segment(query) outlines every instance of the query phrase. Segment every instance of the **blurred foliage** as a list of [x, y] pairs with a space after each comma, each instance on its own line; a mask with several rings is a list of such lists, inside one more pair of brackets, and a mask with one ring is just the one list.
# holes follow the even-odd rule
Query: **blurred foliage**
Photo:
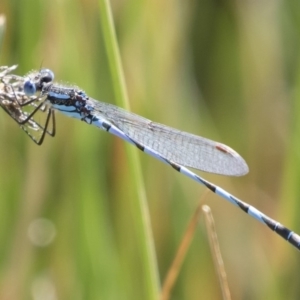
[[[188, 1], [148, 1], [129, 0], [111, 2], [132, 110], [137, 113], [153, 120], [228, 144], [242, 155], [249, 164], [250, 174], [242, 178], [229, 178], [208, 174], [204, 176], [299, 233], [299, 222], [300, 128], [299, 107], [300, 89], [299, 39], [300, 6], [298, 1], [217, 1], [210, 0]], [[6, 114], [2, 112], [0, 119], [0, 299], [144, 299], [143, 273], [137, 252], [136, 233], [128, 200], [133, 194], [123, 142], [98, 129], [57, 114], [57, 135], [54, 139], [48, 138], [41, 147], [35, 146]], [[57, 0], [53, 1], [33, 0], [0, 0], [0, 14], [4, 14], [7, 24], [0, 51], [0, 65], [19, 64], [18, 74], [24, 74], [32, 69], [47, 67], [55, 72], [57, 81], [75, 83], [96, 99], [114, 103], [114, 95], [101, 30], [97, 0]], [[233, 299], [298, 299], [300, 291], [298, 282], [299, 252], [264, 226], [211, 193], [205, 201], [212, 208]], [[187, 224], [203, 192], [203, 188], [159, 162], [141, 153], [140, 155], [150, 209], [161, 280], [165, 277]], [[202, 220], [172, 295], [172, 299], [217, 299], [222, 296], [215, 273]]]

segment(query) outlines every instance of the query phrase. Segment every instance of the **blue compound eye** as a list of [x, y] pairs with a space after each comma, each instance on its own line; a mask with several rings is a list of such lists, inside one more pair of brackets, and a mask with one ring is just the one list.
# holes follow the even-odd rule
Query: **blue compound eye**
[[54, 73], [49, 69], [42, 69], [41, 71], [40, 69], [41, 81], [43, 83], [48, 83], [54, 80]]
[[36, 92], [36, 88], [35, 84], [31, 81], [30, 80], [26, 80], [24, 84], [24, 91], [27, 96], [31, 96], [35, 94]]

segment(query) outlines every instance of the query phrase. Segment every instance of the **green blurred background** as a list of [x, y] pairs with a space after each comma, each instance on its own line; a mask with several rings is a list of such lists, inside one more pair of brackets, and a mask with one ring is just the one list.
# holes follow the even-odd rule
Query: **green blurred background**
[[[300, 184], [300, 66], [299, 62], [300, 6], [299, 1], [229, 1], [205, 0], [193, 1], [155, 0], [149, 1], [125, 0], [111, 2], [132, 111], [153, 120], [225, 143], [240, 153], [249, 164], [250, 174], [242, 178], [230, 178], [209, 174], [201, 174], [295, 231], [300, 233]], [[57, 115], [57, 136], [53, 139], [48, 137], [41, 147], [36, 146], [3, 111], [0, 121], [0, 299], [144, 299], [143, 273], [137, 249], [136, 235], [129, 200], [134, 195], [123, 141], [83, 123]], [[5, 34], [0, 50], [0, 65], [20, 64], [17, 73], [22, 75], [33, 69], [48, 67], [55, 72], [56, 80], [65, 83], [75, 83], [96, 99], [115, 103], [111, 77], [102, 35], [99, 7], [97, 0], [0, 0], [0, 13], [5, 15], [7, 21]], [[300, 254], [290, 245], [267, 228], [212, 193], [204, 200], [212, 209], [233, 299], [299, 299], [300, 291], [299, 278]], [[139, 153], [145, 182], [161, 281], [166, 275], [184, 231], [204, 192], [202, 187], [145, 154]], [[171, 298], [172, 299], [221, 299], [220, 287], [214, 269], [202, 218]]]

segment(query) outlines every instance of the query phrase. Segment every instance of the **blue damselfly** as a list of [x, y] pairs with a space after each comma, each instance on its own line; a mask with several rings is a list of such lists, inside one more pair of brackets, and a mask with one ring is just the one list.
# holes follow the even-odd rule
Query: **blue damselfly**
[[[248, 166], [240, 155], [226, 145], [216, 142], [154, 122], [110, 104], [97, 101], [87, 96], [83, 91], [76, 87], [70, 87], [54, 83], [54, 74], [49, 68], [38, 71], [34, 71], [23, 77], [11, 75], [11, 78], [15, 80], [15, 84], [18, 88], [18, 97], [23, 98], [22, 103], [33, 107], [32, 113], [25, 115], [27, 121], [17, 122], [22, 125], [34, 120], [35, 114], [41, 110], [47, 112], [48, 117], [53, 114], [53, 128], [55, 128], [54, 110], [56, 110], [70, 117], [76, 118], [113, 134], [132, 144], [142, 151], [169, 165], [174, 169], [206, 187], [215, 193], [236, 206], [274, 231], [300, 250], [300, 236], [276, 221], [267, 216], [255, 208], [237, 198], [218, 186], [213, 184], [191, 171], [187, 167], [207, 172], [232, 176], [240, 176], [248, 173]], [[48, 122], [43, 126], [38, 125], [43, 137], [47, 131]], [[44, 142], [42, 138], [38, 144]]]

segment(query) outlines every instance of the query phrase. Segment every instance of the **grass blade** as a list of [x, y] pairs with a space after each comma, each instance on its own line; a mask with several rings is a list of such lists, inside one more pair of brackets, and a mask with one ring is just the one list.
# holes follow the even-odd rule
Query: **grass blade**
[[[145, 190], [140, 166], [137, 155], [136, 149], [130, 146], [126, 145], [127, 152], [133, 184], [136, 192], [136, 196], [130, 199], [133, 210], [133, 216], [137, 230], [139, 246], [139, 249], [142, 260], [145, 277], [146, 287], [145, 295], [147, 295], [148, 299], [157, 299], [159, 294], [159, 280], [157, 264], [152, 234]], [[126, 86], [116, 37], [111, 10], [108, 0], [100, 0], [99, 2], [104, 40], [107, 52], [111, 74], [113, 81], [113, 85], [116, 97], [116, 101], [119, 106], [129, 110], [129, 104]]]

